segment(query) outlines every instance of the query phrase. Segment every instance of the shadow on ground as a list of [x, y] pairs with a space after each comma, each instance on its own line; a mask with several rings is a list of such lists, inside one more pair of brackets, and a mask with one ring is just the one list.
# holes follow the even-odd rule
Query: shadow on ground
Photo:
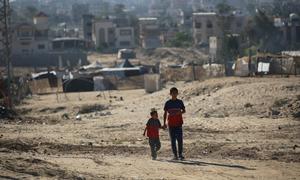
[[246, 170], [256, 170], [253, 168], [249, 168], [244, 166], [232, 164], [213, 163], [200, 161], [192, 160], [182, 160], [184, 161], [174, 160], [158, 159], [157, 161], [163, 162], [174, 163], [182, 164], [187, 165], [204, 166], [217, 166], [221, 167], [234, 168]]

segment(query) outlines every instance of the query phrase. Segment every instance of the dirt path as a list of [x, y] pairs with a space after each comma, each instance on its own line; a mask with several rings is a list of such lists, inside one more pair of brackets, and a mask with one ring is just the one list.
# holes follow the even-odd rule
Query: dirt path
[[[144, 90], [117, 91], [105, 92], [105, 96], [97, 92], [61, 95], [57, 99], [56, 95], [35, 96], [27, 100], [17, 108], [23, 115], [14, 121], [0, 120], [0, 179], [33, 179], [37, 178], [56, 179], [200, 179], [297, 179], [300, 175], [300, 122], [297, 116], [300, 97], [300, 82], [298, 78], [281, 79], [277, 78], [248, 79], [234, 78], [223, 78], [200, 82], [169, 84], [166, 89], [152, 94], [145, 94]], [[170, 161], [171, 157], [170, 146], [168, 131], [161, 131], [162, 148], [159, 154], [158, 161], [151, 161], [147, 139], [141, 135], [151, 107], [157, 107], [161, 118], [163, 103], [168, 97], [168, 88], [175, 85], [180, 89], [180, 97], [185, 101], [187, 112], [185, 116], [184, 133], [185, 155], [187, 160], [182, 162]], [[81, 121], [75, 118], [79, 112]]]

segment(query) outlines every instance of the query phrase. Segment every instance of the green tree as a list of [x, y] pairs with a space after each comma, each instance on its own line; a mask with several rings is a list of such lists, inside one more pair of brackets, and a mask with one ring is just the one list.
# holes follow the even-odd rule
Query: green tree
[[234, 11], [234, 8], [228, 4], [226, 0], [223, 0], [221, 3], [217, 4], [216, 8], [219, 14], [229, 14], [233, 9]]
[[232, 61], [236, 59], [238, 57], [240, 49], [240, 46], [238, 38], [239, 38], [238, 36], [234, 36], [234, 35], [229, 34], [225, 36], [224, 35], [222, 47], [222, 53], [221, 51], [223, 58], [224, 62]]
[[265, 51], [274, 52], [280, 51], [282, 47], [280, 46], [281, 38], [279, 30], [275, 27], [273, 22], [271, 18], [269, 18], [265, 12], [258, 10], [257, 11], [257, 12], [253, 18], [249, 21], [245, 29], [243, 34], [244, 38], [244, 40], [248, 41], [248, 47], [251, 46], [255, 46], [261, 50]]
[[271, 14], [272, 15], [283, 17], [287, 17], [292, 13], [296, 13], [300, 14], [300, 1], [298, 0], [274, 0], [274, 2]]
[[175, 37], [168, 42], [167, 45], [167, 46], [172, 47], [190, 47], [192, 44], [192, 40], [191, 36], [187, 33], [183, 32], [179, 32], [177, 33], [176, 33]]

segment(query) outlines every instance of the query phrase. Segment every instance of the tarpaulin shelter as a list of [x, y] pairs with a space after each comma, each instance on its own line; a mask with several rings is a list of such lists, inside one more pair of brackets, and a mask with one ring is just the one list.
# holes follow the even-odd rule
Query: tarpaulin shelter
[[66, 92], [83, 92], [94, 91], [94, 82], [93, 78], [83, 77], [82, 78], [78, 78], [66, 80], [63, 83], [63, 91]]

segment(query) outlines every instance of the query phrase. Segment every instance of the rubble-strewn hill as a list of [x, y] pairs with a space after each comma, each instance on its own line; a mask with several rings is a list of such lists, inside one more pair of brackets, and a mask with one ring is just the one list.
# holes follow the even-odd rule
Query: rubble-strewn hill
[[193, 62], [203, 64], [203, 63], [208, 61], [208, 56], [197, 50], [192, 48], [156, 48], [158, 49], [148, 50], [143, 50], [138, 52], [138, 57], [142, 60], [144, 60], [150, 63], [160, 62], [167, 63], [177, 64], [181, 64], [184, 62]]
[[279, 79], [279, 78], [221, 78], [217, 79], [212, 79], [201, 82], [197, 82], [185, 83], [177, 87], [180, 89], [180, 96], [185, 102], [189, 112], [190, 112], [194, 115], [202, 117], [217, 117], [221, 118], [228, 117], [251, 116], [276, 118], [281, 117], [290, 117], [299, 118], [300, 108], [300, 79], [294, 78]]

